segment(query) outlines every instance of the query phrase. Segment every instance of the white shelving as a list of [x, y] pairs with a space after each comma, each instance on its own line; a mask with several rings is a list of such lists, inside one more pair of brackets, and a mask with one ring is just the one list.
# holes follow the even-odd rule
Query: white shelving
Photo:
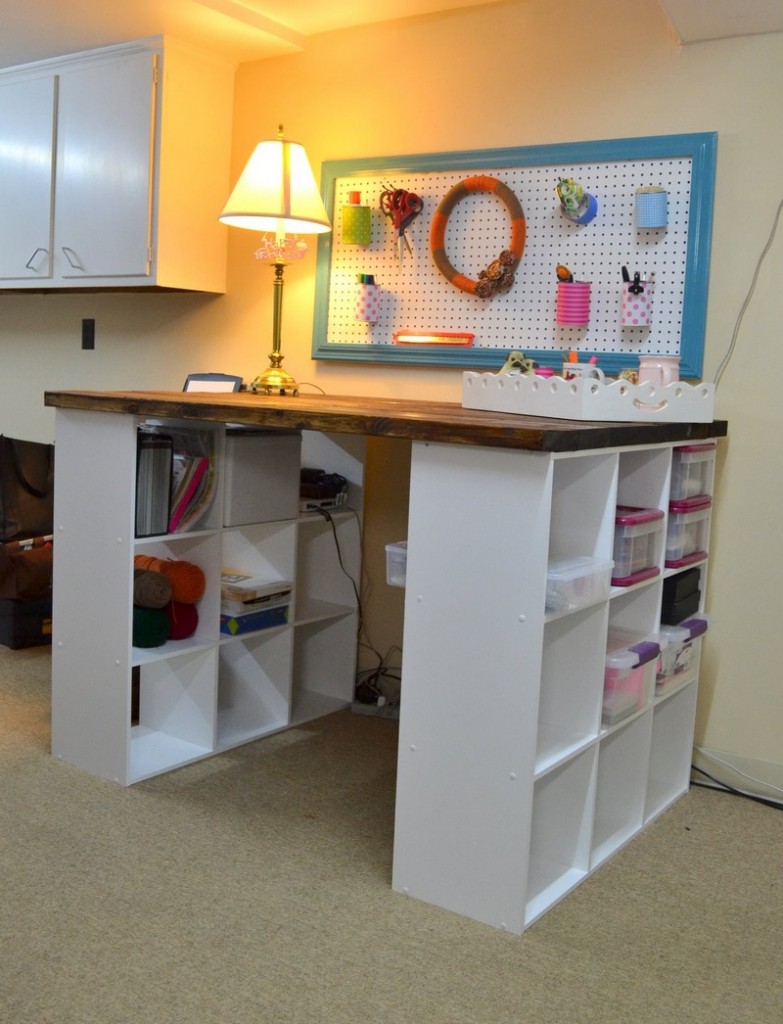
[[[330, 521], [314, 513], [287, 520], [223, 527], [223, 425], [197, 422], [158, 421], [163, 428], [197, 431], [210, 439], [215, 458], [213, 499], [192, 531], [157, 537], [133, 537], [137, 418], [132, 416], [57, 410], [58, 469], [55, 500], [57, 576], [70, 580], [68, 588], [56, 587], [53, 657], [52, 749], [55, 756], [125, 786], [347, 706], [353, 698], [358, 604], [349, 576], [358, 582], [360, 566], [359, 523], [363, 473], [362, 444], [352, 437], [343, 440], [305, 432], [303, 448], [312, 460], [326, 458], [325, 469], [350, 475], [351, 509], [332, 512]], [[207, 586], [197, 606], [198, 625], [194, 636], [149, 648], [132, 646], [133, 565], [136, 554], [189, 562], [202, 569]], [[220, 632], [220, 574], [224, 567], [294, 583], [288, 623], [234, 636]], [[298, 491], [298, 473], [291, 476]]]
[[688, 788], [699, 667], [664, 695], [655, 696], [653, 662], [646, 671], [643, 697], [627, 717], [608, 727], [601, 722], [608, 634], [621, 629], [654, 638], [660, 627], [665, 545], [658, 544], [658, 574], [628, 587], [606, 586], [604, 595], [589, 594], [580, 608], [545, 612], [547, 565], [564, 559], [587, 558], [604, 561], [613, 558], [615, 508], [619, 503], [667, 511], [673, 445], [665, 444], [565, 453], [490, 450], [417, 442], [413, 452], [407, 559], [404, 656], [393, 880], [397, 890], [514, 933], [521, 933]]

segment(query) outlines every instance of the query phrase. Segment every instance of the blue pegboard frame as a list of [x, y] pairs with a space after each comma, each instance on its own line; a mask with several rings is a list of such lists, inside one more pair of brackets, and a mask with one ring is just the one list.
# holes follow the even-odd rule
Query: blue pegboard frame
[[[575, 348], [583, 359], [595, 354], [607, 375], [633, 364], [639, 354], [677, 354], [682, 379], [702, 377], [718, 133], [696, 133], [501, 149], [379, 157], [323, 162], [322, 193], [335, 230], [319, 237], [312, 355], [316, 359], [385, 364], [446, 366], [484, 370], [499, 369], [510, 350], [520, 349], [543, 365], [559, 366], [562, 350]], [[454, 288], [435, 268], [429, 250], [429, 223], [438, 202], [455, 181], [482, 172], [512, 181], [529, 223], [526, 246], [511, 293], [485, 301]], [[464, 210], [464, 222], [454, 226], [452, 263], [474, 277], [462, 260], [478, 259], [482, 268], [504, 247], [505, 214], [480, 203]], [[656, 271], [653, 327], [621, 329], [615, 310], [621, 264]], [[589, 328], [556, 327], [554, 320], [554, 264], [567, 261], [579, 277], [593, 280], [593, 311]], [[409, 229], [412, 251], [398, 264], [391, 225], [377, 207], [378, 192], [388, 183], [425, 194], [425, 208]], [[640, 183], [653, 184], [652, 176], [670, 189], [668, 229], [656, 232], [637, 229], [633, 217], [633, 191]], [[577, 226], [561, 216], [553, 186], [565, 171], [598, 196], [598, 215], [589, 224]], [[340, 209], [348, 190], [359, 190], [373, 210], [373, 232], [370, 246], [346, 246], [341, 243]], [[374, 272], [385, 297], [383, 317], [373, 326], [353, 321], [353, 284], [357, 273]], [[394, 330], [467, 330], [477, 334], [474, 347], [394, 345]]]

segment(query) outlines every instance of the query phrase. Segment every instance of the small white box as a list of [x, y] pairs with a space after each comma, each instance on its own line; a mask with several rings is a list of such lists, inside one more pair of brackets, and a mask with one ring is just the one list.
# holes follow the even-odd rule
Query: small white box
[[236, 526], [298, 518], [301, 454], [301, 433], [295, 432], [287, 433], [230, 427], [226, 430], [224, 465], [224, 526]]
[[391, 586], [405, 587], [406, 583], [407, 557], [407, 541], [386, 544], [387, 584]]

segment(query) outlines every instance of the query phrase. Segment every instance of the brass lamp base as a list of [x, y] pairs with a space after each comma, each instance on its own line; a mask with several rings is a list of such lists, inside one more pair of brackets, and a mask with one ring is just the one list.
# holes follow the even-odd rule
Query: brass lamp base
[[267, 369], [257, 376], [250, 386], [250, 390], [255, 393], [260, 393], [268, 395], [287, 395], [294, 396], [298, 395], [298, 385], [294, 378], [281, 367], [283, 356], [279, 353], [273, 353], [270, 354], [270, 365]]

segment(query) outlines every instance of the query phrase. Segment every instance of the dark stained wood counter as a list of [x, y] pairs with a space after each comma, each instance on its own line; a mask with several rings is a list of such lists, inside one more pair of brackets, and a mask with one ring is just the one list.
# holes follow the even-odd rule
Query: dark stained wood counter
[[546, 452], [571, 451], [642, 444], [692, 441], [727, 435], [727, 422], [717, 420], [710, 423], [670, 423], [573, 421], [466, 409], [456, 403], [332, 395], [324, 396], [270, 397], [245, 392], [224, 394], [159, 391], [68, 391], [46, 391], [45, 405], [58, 408], [153, 417], [204, 420], [281, 429], [303, 429], [458, 444], [523, 449]]

